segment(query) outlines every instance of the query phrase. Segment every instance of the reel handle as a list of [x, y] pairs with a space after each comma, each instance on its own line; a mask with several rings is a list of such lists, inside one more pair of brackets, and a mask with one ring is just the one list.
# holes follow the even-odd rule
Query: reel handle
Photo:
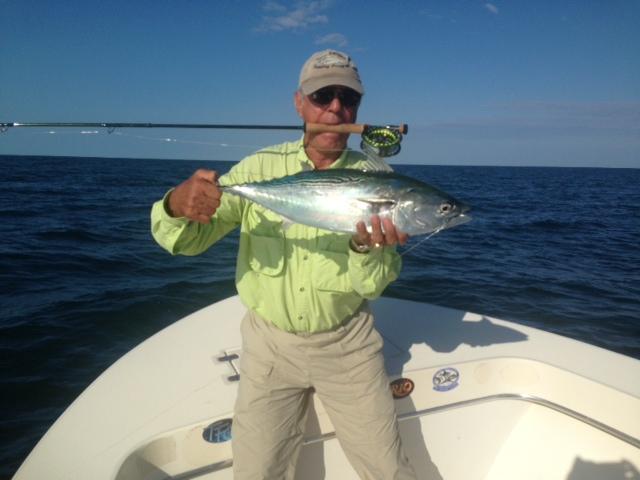
[[[330, 125], [314, 123], [305, 123], [304, 128], [304, 132], [317, 133], [328, 132], [350, 134], [363, 134], [367, 128], [370, 128], [374, 126], [363, 124], [348, 124]], [[408, 125], [404, 124], [400, 124], [396, 126], [374, 127], [377, 128], [387, 128], [395, 130], [403, 134], [408, 133]]]

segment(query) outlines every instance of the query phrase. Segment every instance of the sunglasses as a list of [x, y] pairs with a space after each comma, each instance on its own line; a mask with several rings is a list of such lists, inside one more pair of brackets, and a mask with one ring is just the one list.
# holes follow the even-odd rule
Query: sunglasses
[[346, 108], [353, 108], [358, 106], [362, 96], [357, 92], [348, 88], [324, 87], [308, 95], [308, 97], [316, 106], [325, 107], [331, 103], [336, 98], [338, 98], [342, 106]]

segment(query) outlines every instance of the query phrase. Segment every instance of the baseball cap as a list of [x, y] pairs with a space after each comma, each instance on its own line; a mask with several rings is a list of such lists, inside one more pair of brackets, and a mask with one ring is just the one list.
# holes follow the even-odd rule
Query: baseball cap
[[305, 63], [300, 71], [299, 87], [302, 92], [307, 95], [327, 86], [334, 85], [341, 85], [352, 89], [364, 95], [364, 88], [361, 81], [356, 64], [353, 61], [347, 54], [334, 50], [324, 50], [313, 54]]

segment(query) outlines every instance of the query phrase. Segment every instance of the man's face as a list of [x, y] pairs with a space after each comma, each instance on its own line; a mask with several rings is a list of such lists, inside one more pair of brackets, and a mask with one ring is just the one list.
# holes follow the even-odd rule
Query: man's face
[[[295, 95], [295, 106], [298, 113], [305, 123], [318, 123], [332, 125], [355, 122], [357, 117], [360, 95], [356, 92], [346, 87], [338, 86], [328, 86], [309, 95], [305, 95], [298, 91]], [[349, 134], [326, 133], [306, 134], [306, 145], [321, 151], [342, 151], [346, 146]]]

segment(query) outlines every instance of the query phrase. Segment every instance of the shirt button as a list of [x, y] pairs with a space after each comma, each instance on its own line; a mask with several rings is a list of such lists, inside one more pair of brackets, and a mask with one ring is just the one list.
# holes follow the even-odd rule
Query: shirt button
[[306, 260], [304, 261], [308, 260], [308, 255], [304, 255], [303, 260]]
[[300, 314], [298, 317], [298, 320], [302, 320], [303, 318], [302, 314], [301, 316]]
[[300, 287], [299, 290], [300, 292], [304, 292], [305, 288], [304, 287]]

